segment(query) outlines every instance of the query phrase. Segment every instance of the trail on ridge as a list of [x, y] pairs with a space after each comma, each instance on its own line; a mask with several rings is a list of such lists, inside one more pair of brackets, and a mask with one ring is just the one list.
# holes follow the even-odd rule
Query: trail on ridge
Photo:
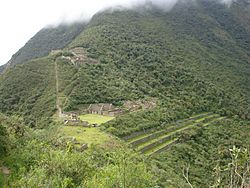
[[60, 106], [59, 97], [59, 88], [58, 73], [58, 69], [57, 62], [55, 59], [54, 63], [55, 67], [55, 74], [56, 88], [56, 99], [57, 97], [56, 101], [56, 105], [58, 113], [58, 116], [61, 117], [62, 115], [62, 110]]

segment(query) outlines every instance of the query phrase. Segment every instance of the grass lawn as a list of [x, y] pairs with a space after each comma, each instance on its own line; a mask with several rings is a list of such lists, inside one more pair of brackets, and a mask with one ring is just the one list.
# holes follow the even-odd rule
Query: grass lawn
[[101, 125], [99, 124], [105, 123], [115, 118], [115, 117], [106, 116], [95, 114], [84, 114], [86, 115], [81, 115], [79, 116], [82, 121], [87, 121], [92, 124], [97, 123], [95, 124]]
[[67, 126], [63, 126], [61, 132], [62, 130], [62, 134], [67, 137], [72, 137], [76, 138], [77, 141], [82, 144], [86, 143], [90, 146], [92, 144], [101, 144], [114, 138], [110, 135], [104, 132], [103, 132], [98, 128], [87, 128], [81, 127]]

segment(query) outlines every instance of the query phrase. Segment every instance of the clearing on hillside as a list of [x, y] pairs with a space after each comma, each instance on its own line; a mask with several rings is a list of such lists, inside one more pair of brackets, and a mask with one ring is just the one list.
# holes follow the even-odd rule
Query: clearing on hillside
[[74, 138], [76, 140], [77, 144], [77, 145], [88, 144], [88, 146], [94, 145], [101, 144], [112, 139], [114, 139], [112, 136], [104, 132], [103, 132], [98, 128], [86, 128], [74, 126], [63, 126], [61, 130], [63, 136], [70, 138]]
[[109, 121], [110, 121], [116, 117], [105, 116], [96, 114], [84, 114], [86, 115], [81, 115], [79, 116], [82, 121], [86, 121], [90, 123], [91, 124], [96, 124], [100, 125]]
[[[80, 147], [84, 144], [88, 144], [88, 147], [92, 145], [102, 144], [108, 141], [113, 140], [114, 140], [114, 137], [102, 131], [98, 128], [91, 128], [79, 126], [63, 126], [61, 129], [61, 133], [62, 133], [64, 138], [68, 138], [75, 141], [74, 142], [74, 143], [76, 147]], [[115, 118], [113, 117], [100, 115], [94, 114], [86, 114], [84, 115], [80, 115], [79, 117], [81, 121], [86, 121], [91, 124], [96, 124], [100, 125], [109, 121]]]

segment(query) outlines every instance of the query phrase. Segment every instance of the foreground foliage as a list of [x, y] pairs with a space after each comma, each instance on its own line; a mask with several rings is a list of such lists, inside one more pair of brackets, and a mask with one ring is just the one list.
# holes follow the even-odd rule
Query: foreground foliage
[[[241, 176], [248, 168], [250, 158], [249, 157], [250, 131], [249, 122], [241, 122], [233, 120], [225, 120], [195, 131], [189, 131], [183, 134], [182, 138], [184, 142], [172, 147], [169, 151], [153, 156], [152, 157], [152, 163], [154, 172], [159, 178], [158, 184], [164, 187], [187, 187], [188, 183], [185, 179], [183, 174], [186, 174], [188, 168], [189, 182], [195, 187], [207, 187], [211, 186], [218, 187], [230, 187], [231, 171], [235, 169], [236, 162]], [[233, 173], [234, 179], [237, 183], [232, 187], [241, 187], [242, 181], [238, 181], [240, 177]], [[240, 152], [237, 153], [238, 157], [236, 160], [234, 151], [230, 150], [234, 145], [237, 149], [241, 148]], [[245, 174], [247, 181], [245, 181], [245, 185], [250, 183], [249, 180], [249, 168], [247, 174]], [[244, 148], [249, 149], [246, 153]]]
[[[124, 187], [124, 186], [133, 188], [148, 187], [153, 187], [155, 184], [152, 176], [142, 157], [137, 154], [132, 152], [119, 142], [112, 141], [104, 142], [101, 145], [92, 147], [87, 151], [83, 153], [75, 150], [71, 142], [61, 143], [59, 141], [60, 136], [57, 131], [56, 124], [53, 128], [48, 128], [48, 130], [40, 130], [26, 129], [22, 136], [9, 132], [9, 134], [5, 136], [10, 139], [11, 147], [8, 153], [2, 153], [5, 155], [0, 158], [4, 165], [10, 168], [12, 173], [5, 181], [6, 187], [52, 187], [104, 187]], [[12, 126], [7, 121], [3, 126]]]
[[[238, 12], [246, 9], [247, 0], [241, 0], [229, 8], [216, 3], [215, 1], [197, 0], [195, 4], [178, 3], [170, 12], [161, 11], [155, 7], [140, 7], [136, 10], [122, 10], [106, 11], [95, 15], [83, 32], [70, 42], [68, 48], [82, 47], [91, 58], [98, 59], [101, 63], [76, 65], [66, 59], [63, 60], [52, 55], [12, 67], [0, 76], [0, 112], [12, 117], [0, 116], [0, 151], [1, 163], [11, 169], [12, 173], [6, 186], [13, 187], [48, 187], [152, 187], [156, 185], [162, 187], [206, 187], [210, 186], [219, 187], [233, 186], [238, 187], [247, 184], [249, 158], [248, 147], [250, 143], [249, 126], [250, 111], [249, 42], [249, 11]], [[137, 132], [160, 128], [167, 124], [186, 118], [198, 113], [212, 112], [228, 118], [220, 123], [200, 129], [187, 130], [180, 135], [180, 143], [164, 153], [146, 159], [124, 145], [113, 142], [94, 147], [84, 153], [79, 153], [70, 142], [58, 142], [57, 125], [53, 123], [52, 118], [56, 111], [56, 100], [57, 96], [55, 62], [58, 66], [59, 92], [63, 110], [68, 111], [78, 110], [92, 103], [111, 103], [121, 107], [124, 101], [143, 99], [157, 99], [157, 108], [125, 114], [104, 124], [103, 130], [120, 137], [125, 137]], [[0, 175], [0, 180], [5, 179]]]
[[[27, 123], [36, 126], [37, 119], [48, 119], [55, 111], [56, 102], [55, 95], [56, 91], [54, 61], [58, 63], [59, 90], [62, 100], [61, 108], [66, 111], [74, 111], [85, 105], [96, 103], [112, 103], [120, 107], [124, 101], [151, 98], [157, 98], [159, 102], [159, 108], [142, 114], [126, 116], [127, 119], [146, 119], [145, 128], [150, 125], [160, 125], [163, 119], [175, 119], [187, 117], [193, 113], [212, 111], [221, 115], [234, 116], [244, 119], [250, 119], [249, 98], [250, 93], [249, 82], [249, 40], [250, 36], [247, 15], [238, 14], [238, 8], [245, 8], [245, 0], [241, 0], [241, 4], [234, 3], [230, 9], [213, 1], [200, 0], [195, 4], [187, 4], [179, 2], [171, 11], [167, 12], [160, 10], [155, 7], [139, 7], [135, 10], [111, 11], [106, 11], [96, 14], [81, 33], [71, 40], [67, 48], [82, 47], [88, 56], [99, 60], [100, 64], [84, 64], [76, 66], [66, 59], [56, 59], [56, 56], [50, 56], [17, 66], [13, 67], [0, 77], [0, 112], [10, 114], [18, 114], [27, 119]], [[124, 133], [114, 133], [117, 134], [125, 134], [130, 132], [130, 126], [124, 125], [123, 129]], [[148, 120], [147, 116], [155, 116], [155, 122]], [[133, 125], [139, 125], [138, 121]], [[117, 129], [117, 125], [112, 126]]]

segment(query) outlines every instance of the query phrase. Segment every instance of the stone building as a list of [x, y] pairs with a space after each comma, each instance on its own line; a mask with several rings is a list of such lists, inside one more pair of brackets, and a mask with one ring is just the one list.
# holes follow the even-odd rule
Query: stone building
[[118, 108], [115, 108], [112, 104], [108, 103], [101, 103], [97, 104], [90, 104], [89, 108], [87, 109], [87, 113], [91, 114], [95, 114], [109, 116], [113, 116], [120, 115], [122, 112], [122, 110]]

